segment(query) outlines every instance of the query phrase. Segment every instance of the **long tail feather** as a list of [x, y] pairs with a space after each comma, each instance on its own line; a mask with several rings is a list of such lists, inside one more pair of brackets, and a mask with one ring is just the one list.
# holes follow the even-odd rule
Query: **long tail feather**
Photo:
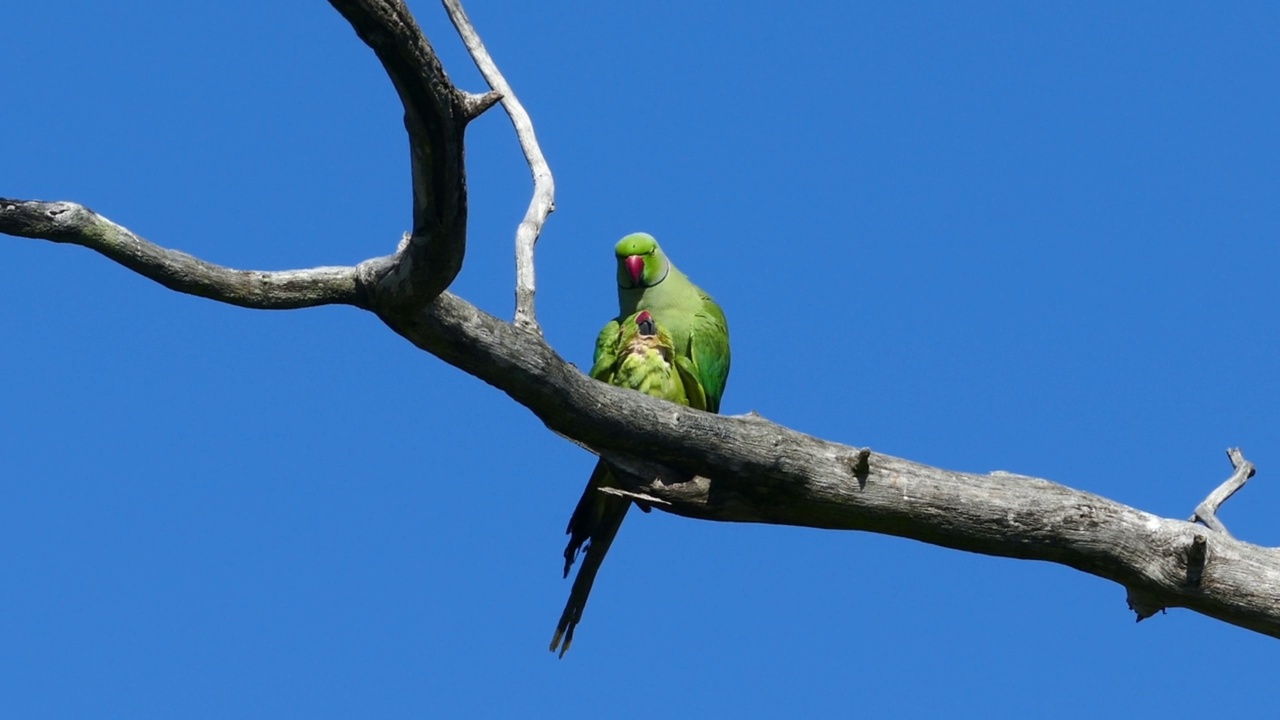
[[[569, 596], [550, 645], [550, 650], [563, 657], [571, 645], [575, 628], [580, 620], [597, 573], [624, 519], [631, 502], [627, 499], [599, 492], [594, 484], [588, 486], [588, 491], [597, 497], [587, 504], [593, 511], [584, 559], [574, 580]], [[571, 540], [566, 552], [566, 576], [569, 565], [582, 543]], [[571, 536], [576, 524], [571, 520], [570, 531]], [[584, 505], [580, 501], [579, 509]]]
[[611, 473], [604, 460], [599, 460], [596, 465], [569, 521], [566, 532], [571, 537], [564, 551], [565, 564], [562, 575], [567, 578], [571, 568], [584, 544], [591, 539], [603, 517], [605, 494], [598, 489], [613, 482]]

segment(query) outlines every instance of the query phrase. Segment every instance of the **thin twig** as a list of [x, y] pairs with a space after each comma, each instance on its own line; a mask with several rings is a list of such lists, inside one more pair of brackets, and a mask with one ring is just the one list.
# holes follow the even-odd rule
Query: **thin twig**
[[617, 496], [644, 503], [651, 505], [672, 505], [669, 501], [657, 498], [643, 493], [639, 493], [613, 487], [601, 487], [597, 489], [603, 493]]
[[1239, 448], [1231, 448], [1226, 451], [1235, 471], [1229, 478], [1211, 492], [1208, 497], [1197, 506], [1193, 515], [1190, 519], [1192, 522], [1199, 521], [1211, 529], [1229, 536], [1228, 531], [1216, 515], [1220, 506], [1244, 485], [1255, 473], [1255, 466], [1245, 459]]
[[0, 198], [0, 233], [78, 245], [91, 249], [128, 268], [173, 290], [247, 308], [264, 309], [292, 309], [342, 303], [365, 308], [365, 295], [361, 290], [361, 267], [319, 267], [305, 270], [267, 271], [238, 270], [213, 264], [183, 252], [163, 248], [77, 203], [12, 200]]
[[533, 177], [534, 186], [533, 195], [526, 213], [516, 232], [516, 300], [515, 323], [518, 327], [540, 333], [534, 307], [536, 287], [534, 261], [534, 248], [547, 218], [554, 209], [554, 181], [551, 171], [538, 143], [530, 117], [499, 70], [486, 49], [458, 0], [442, 0], [449, 16], [473, 60], [490, 87], [502, 96], [501, 103], [511, 119]]

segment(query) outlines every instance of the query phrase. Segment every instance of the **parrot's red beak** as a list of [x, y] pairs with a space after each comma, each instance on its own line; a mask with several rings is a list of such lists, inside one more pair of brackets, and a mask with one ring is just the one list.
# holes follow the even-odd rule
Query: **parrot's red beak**
[[644, 268], [644, 260], [642, 256], [638, 255], [631, 255], [626, 257], [624, 261], [628, 272], [632, 280], [633, 287], [640, 285], [641, 278]]

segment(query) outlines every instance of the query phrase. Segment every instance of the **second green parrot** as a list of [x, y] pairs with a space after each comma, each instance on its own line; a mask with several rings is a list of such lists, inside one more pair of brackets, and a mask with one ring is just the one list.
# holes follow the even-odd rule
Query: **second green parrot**
[[[707, 409], [707, 399], [692, 362], [688, 358], [678, 355], [671, 334], [657, 324], [649, 311], [639, 311], [619, 322], [614, 320], [598, 342], [591, 376], [599, 380], [699, 409]], [[616, 485], [609, 465], [602, 459], [597, 464], [571, 519], [568, 530], [572, 538], [565, 554], [565, 576], [583, 543], [587, 545], [584, 558], [549, 648], [562, 656], [569, 648], [597, 572], [632, 502], [627, 498], [602, 492], [601, 488]]]
[[[731, 365], [727, 322], [719, 305], [670, 262], [652, 235], [637, 232], [622, 238], [615, 246], [620, 314], [600, 332], [595, 349], [592, 377], [711, 412], [718, 411]], [[562, 656], [570, 644], [596, 573], [631, 503], [625, 498], [599, 491], [614, 482], [608, 464], [599, 461], [566, 529], [571, 538], [564, 552], [566, 577], [582, 546], [587, 545], [586, 554], [550, 647]], [[637, 321], [642, 316], [647, 320], [643, 329]], [[655, 331], [645, 333], [651, 323]]]

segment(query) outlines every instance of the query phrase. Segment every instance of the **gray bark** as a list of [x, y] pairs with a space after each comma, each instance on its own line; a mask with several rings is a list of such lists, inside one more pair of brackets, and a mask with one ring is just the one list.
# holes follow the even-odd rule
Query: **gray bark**
[[[1255, 546], [1231, 537], [1216, 518], [1216, 509], [1254, 473], [1239, 451], [1232, 451], [1233, 475], [1195, 510], [1197, 523], [1154, 516], [1141, 510], [1045, 480], [1007, 473], [974, 474], [951, 471], [808, 436], [756, 416], [717, 416], [593, 381], [563, 359], [542, 339], [533, 316], [531, 248], [552, 204], [549, 176], [540, 186], [519, 235], [523, 263], [516, 323], [495, 318], [445, 290], [461, 268], [466, 233], [466, 195], [462, 146], [465, 124], [511, 92], [474, 95], [455, 89], [404, 4], [388, 0], [331, 0], [382, 62], [404, 105], [413, 174], [413, 227], [395, 253], [353, 266], [277, 272], [244, 271], [223, 267], [155, 245], [76, 203], [0, 199], [0, 233], [82, 245], [176, 291], [252, 308], [283, 309], [342, 303], [367, 310], [418, 347], [503, 391], [558, 433], [597, 452], [631, 475], [627, 492], [668, 512], [700, 519], [781, 524], [885, 533], [981, 554], [1056, 562], [1116, 582], [1127, 589], [1130, 608], [1142, 619], [1169, 607], [1182, 607], [1280, 638], [1280, 550]], [[461, 7], [448, 3], [457, 25]], [[484, 54], [477, 37], [471, 52]]]

